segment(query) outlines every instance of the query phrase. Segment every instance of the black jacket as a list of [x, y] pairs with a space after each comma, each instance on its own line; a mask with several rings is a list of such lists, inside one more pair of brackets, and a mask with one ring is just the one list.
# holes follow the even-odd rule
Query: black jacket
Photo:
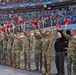
[[57, 53], [58, 52], [63, 52], [64, 50], [64, 38], [59, 38], [61, 39], [56, 39], [54, 46], [54, 47]]

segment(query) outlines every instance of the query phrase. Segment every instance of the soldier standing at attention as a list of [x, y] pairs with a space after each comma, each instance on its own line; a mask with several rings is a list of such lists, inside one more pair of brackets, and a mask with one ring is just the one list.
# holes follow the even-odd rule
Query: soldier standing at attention
[[20, 38], [20, 34], [21, 33], [17, 32], [16, 37], [14, 39], [13, 46], [14, 54], [15, 60], [14, 58], [14, 63], [16, 68], [20, 68], [20, 53], [22, 50], [22, 42]]
[[76, 29], [73, 31], [75, 31], [74, 38], [73, 42], [75, 47], [74, 59], [74, 65], [73, 63], [74, 66], [74, 70], [73, 68], [74, 74], [75, 75], [76, 75]]
[[0, 32], [0, 64], [2, 62], [3, 54], [3, 45], [4, 33], [2, 32]]
[[3, 60], [4, 64], [8, 64], [7, 53], [7, 42], [8, 44], [7, 32], [5, 30], [4, 34], [3, 45]]
[[66, 25], [65, 28], [63, 32], [64, 37], [68, 39], [69, 41], [67, 53], [68, 53], [67, 58], [67, 63], [68, 75], [73, 75], [70, 73], [72, 73], [71, 69], [72, 67], [71, 68], [73, 62], [73, 69], [74, 75], [76, 75], [76, 29], [71, 30], [70, 34], [71, 32], [71, 35], [68, 35], [66, 32]]
[[[34, 26], [34, 34], [36, 42], [35, 45], [35, 63], [36, 69], [34, 70], [41, 72], [42, 72], [42, 43], [43, 45], [42, 36], [38, 33], [36, 32], [36, 28]], [[39, 65], [40, 63], [40, 67]]]
[[7, 47], [8, 57], [8, 62], [9, 60], [8, 65], [11, 66], [12, 66], [12, 47], [14, 39], [14, 37], [13, 33], [10, 32], [10, 30], [8, 30], [8, 37], [7, 35], [8, 39]]
[[16, 34], [14, 34], [13, 39], [12, 51], [12, 67], [16, 67], [15, 62], [15, 55], [14, 44], [14, 39], [16, 38]]
[[23, 41], [24, 47], [24, 60], [25, 64], [24, 62], [24, 68], [23, 69], [27, 70], [31, 70], [31, 64], [30, 55], [31, 55], [30, 52], [31, 54], [33, 40], [31, 36], [30, 31], [29, 29], [25, 31], [24, 30], [21, 24], [21, 28], [25, 36], [24, 43]]
[[39, 30], [40, 32], [43, 37], [43, 41], [44, 39], [43, 44], [42, 50], [43, 56], [44, 61], [43, 59], [43, 61], [45, 70], [43, 73], [45, 75], [50, 75], [51, 67], [51, 52], [53, 43], [53, 39], [50, 37], [51, 31], [50, 30], [46, 30], [45, 33], [45, 37], [44, 35], [39, 25], [38, 24]]

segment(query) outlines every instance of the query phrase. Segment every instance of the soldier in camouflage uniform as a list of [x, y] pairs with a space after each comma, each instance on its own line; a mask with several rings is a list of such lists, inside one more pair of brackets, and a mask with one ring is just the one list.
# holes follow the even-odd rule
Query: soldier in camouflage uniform
[[7, 32], [4, 32], [4, 36], [3, 43], [3, 63], [7, 64], [8, 63], [7, 54], [7, 44], [8, 40], [7, 36]]
[[29, 29], [25, 31], [24, 30], [22, 26], [21, 28], [25, 36], [24, 43], [23, 41], [24, 47], [24, 60], [25, 64], [24, 62], [24, 68], [23, 69], [27, 70], [31, 70], [31, 62], [30, 57], [31, 53], [30, 55], [32, 48], [32, 44], [33, 40], [31, 36], [30, 31]]
[[0, 34], [0, 62], [2, 62], [2, 58], [3, 54], [2, 55], [3, 51], [3, 43], [4, 35], [2, 31]]
[[11, 65], [9, 63], [9, 59], [8, 54], [9, 56], [8, 44], [9, 44], [8, 41], [10, 39], [9, 36], [9, 30], [7, 29], [5, 29], [4, 42], [3, 43], [5, 46], [4, 50], [5, 54], [5, 59], [6, 65]]
[[14, 37], [13, 46], [13, 54], [14, 54], [13, 58], [12, 62], [13, 60], [13, 65], [14, 63], [16, 68], [20, 68], [20, 53], [22, 50], [22, 42], [20, 38], [20, 33], [18, 31], [15, 38]]
[[50, 75], [51, 67], [51, 52], [53, 43], [53, 39], [51, 38], [50, 37], [50, 30], [46, 30], [45, 33], [45, 37], [44, 34], [41, 29], [39, 25], [38, 24], [39, 30], [40, 32], [43, 37], [43, 44], [42, 51], [43, 55], [42, 53], [43, 57], [43, 61], [45, 70], [43, 73], [43, 74], [48, 75]]
[[[36, 28], [34, 26], [34, 33], [36, 42], [35, 45], [35, 63], [36, 69], [34, 70], [41, 72], [42, 72], [42, 43], [43, 45], [42, 36], [38, 33], [36, 32]], [[40, 65], [39, 66], [39, 64], [40, 64]]]
[[73, 66], [74, 64], [73, 68], [74, 67], [73, 69], [74, 75], [76, 75], [76, 29], [73, 31], [75, 31], [73, 43], [74, 43], [75, 50], [74, 57], [74, 61]]
[[13, 33], [9, 33], [11, 32], [8, 30], [8, 36], [6, 37], [8, 37], [7, 50], [8, 56], [7, 54], [8, 61], [8, 65], [11, 66], [12, 66], [12, 48], [14, 37]]
[[73, 63], [74, 67], [73, 65], [74, 69], [73, 67], [74, 75], [76, 75], [76, 30], [75, 28], [74, 40], [73, 42], [75, 47], [74, 59], [74, 65]]
[[71, 68], [73, 62], [73, 67], [74, 75], [76, 75], [76, 28], [75, 30], [71, 30], [71, 35], [68, 35], [66, 32], [66, 26], [65, 29], [63, 32], [63, 34], [65, 37], [66, 38], [69, 40], [68, 48], [67, 53], [68, 53], [67, 58], [67, 63], [68, 75], [73, 75], [71, 74], [72, 72], [71, 70], [72, 66]]
[[[14, 44], [14, 40], [13, 40], [12, 51], [12, 67], [16, 67], [15, 62], [15, 55]], [[13, 39], [15, 39], [16, 38], [16, 34], [14, 34]]]

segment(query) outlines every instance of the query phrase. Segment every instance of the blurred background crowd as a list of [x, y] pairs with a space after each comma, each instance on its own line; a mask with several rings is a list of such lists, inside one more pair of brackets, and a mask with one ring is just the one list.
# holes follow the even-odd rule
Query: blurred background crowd
[[13, 16], [18, 16], [18, 17], [23, 19], [24, 20], [25, 28], [27, 29], [28, 28], [33, 29], [31, 20], [32, 20], [36, 19], [39, 23], [42, 28], [54, 26], [58, 23], [61, 25], [64, 25], [64, 20], [67, 18], [71, 19], [70, 20], [70, 24], [75, 24], [76, 22], [76, 7], [68, 7], [70, 8], [65, 8], [52, 10], [44, 11], [34, 11], [33, 13], [33, 11], [22, 13], [12, 13], [8, 14], [10, 13], [4, 14], [0, 14], [0, 24], [7, 23], [9, 23], [14, 22], [13, 18], [15, 17]]

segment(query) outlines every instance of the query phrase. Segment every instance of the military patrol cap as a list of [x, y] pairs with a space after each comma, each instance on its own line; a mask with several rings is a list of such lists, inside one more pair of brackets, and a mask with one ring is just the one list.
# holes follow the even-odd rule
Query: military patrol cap
[[9, 34], [13, 35], [15, 33], [12, 32]]
[[18, 34], [20, 34], [20, 32], [15, 33]]
[[36, 36], [40, 36], [39, 32], [38, 34], [37, 32]]
[[22, 33], [19, 34], [24, 35], [23, 31]]
[[73, 31], [76, 32], [76, 29], [72, 29], [71, 32]]
[[30, 32], [32, 30], [28, 29], [27, 28], [26, 32]]
[[45, 33], [50, 32], [51, 32], [48, 28], [45, 32]]

